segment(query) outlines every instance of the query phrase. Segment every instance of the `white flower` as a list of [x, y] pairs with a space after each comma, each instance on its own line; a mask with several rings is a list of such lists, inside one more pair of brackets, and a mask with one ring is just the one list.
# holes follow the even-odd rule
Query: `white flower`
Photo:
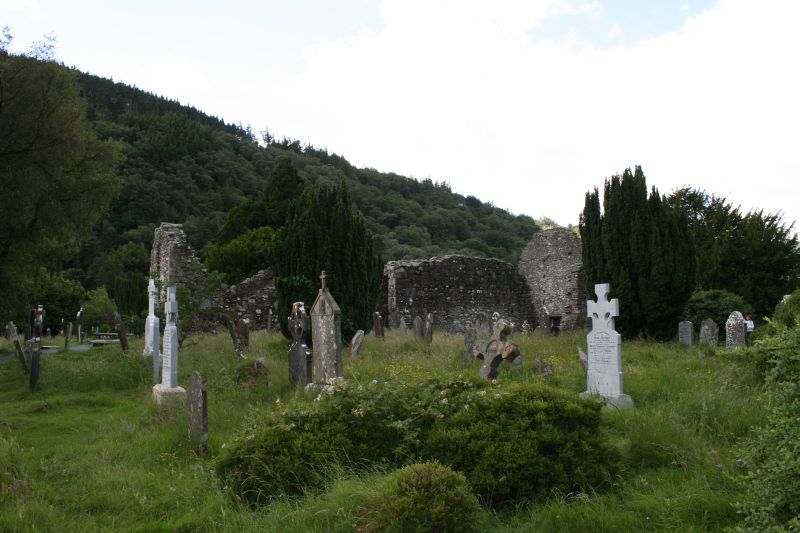
[[276, 404], [280, 404], [281, 402], [280, 398], [277, 398], [275, 401]]
[[317, 402], [321, 401], [322, 397], [322, 396], [321, 392], [314, 400], [316, 402]]
[[485, 396], [486, 394], [486, 390], [480, 390], [478, 394], [481, 396]]
[[440, 402], [440, 403], [445, 405], [448, 404], [448, 400], [447, 398], [443, 398]]
[[378, 381], [375, 379], [374, 378], [371, 382], [371, 386], [372, 384], [373, 386], [378, 384]]

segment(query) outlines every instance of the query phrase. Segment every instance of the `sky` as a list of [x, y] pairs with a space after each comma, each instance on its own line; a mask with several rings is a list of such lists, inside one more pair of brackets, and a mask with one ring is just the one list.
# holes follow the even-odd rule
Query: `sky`
[[784, 223], [800, 222], [800, 71], [799, 1], [627, 0], [424, 0], [168, 1], [0, 0], [0, 26], [9, 26], [14, 37], [11, 51], [23, 52], [48, 32], [56, 35], [58, 61], [189, 104], [230, 123], [239, 123], [338, 153], [357, 166], [449, 183], [452, 190], [534, 218], [548, 217], [563, 225], [577, 224], [585, 193], [626, 168], [641, 165], [649, 184], [665, 194], [688, 185], [725, 198], [746, 212], [754, 208], [783, 214]]

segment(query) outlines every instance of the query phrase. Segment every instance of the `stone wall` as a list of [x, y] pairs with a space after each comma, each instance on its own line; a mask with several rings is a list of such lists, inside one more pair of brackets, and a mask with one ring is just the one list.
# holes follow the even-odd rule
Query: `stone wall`
[[538, 231], [522, 252], [519, 264], [519, 273], [526, 279], [530, 292], [530, 296], [540, 321], [538, 325], [546, 327], [551, 316], [560, 319], [561, 330], [582, 329], [585, 325], [586, 311], [586, 296], [582, 262], [581, 238], [572, 231], [560, 228]]
[[277, 329], [279, 324], [277, 309], [277, 294], [273, 272], [270, 267], [259, 272], [254, 276], [245, 280], [222, 291], [222, 312], [235, 320], [242, 318], [249, 320], [249, 330], [266, 329]]
[[[214, 314], [221, 323], [225, 317], [236, 319], [242, 318], [248, 319], [250, 330], [267, 329], [270, 321], [273, 328], [277, 327], [277, 295], [272, 268], [268, 268], [230, 288], [224, 284], [220, 285], [219, 292], [204, 305], [215, 305], [219, 312]], [[158, 314], [163, 308], [167, 286], [185, 283], [192, 270], [190, 264], [199, 261], [188, 242], [181, 224], [163, 223], [155, 230], [153, 245], [151, 251], [151, 273], [155, 274], [160, 288], [156, 308]], [[204, 275], [205, 269], [198, 268], [194, 271], [199, 275]]]
[[415, 316], [425, 317], [428, 312], [434, 313], [434, 329], [457, 333], [462, 333], [473, 324], [478, 314], [483, 313], [489, 317], [495, 312], [515, 324], [515, 329], [521, 328], [522, 322], [527, 319], [532, 325], [536, 323], [535, 311], [528, 297], [528, 288], [525, 281], [513, 266], [503, 260], [451, 255], [427, 260], [413, 260], [391, 261], [385, 265], [381, 284], [378, 308], [390, 327], [398, 327], [401, 317], [405, 318], [406, 324], [411, 324]]

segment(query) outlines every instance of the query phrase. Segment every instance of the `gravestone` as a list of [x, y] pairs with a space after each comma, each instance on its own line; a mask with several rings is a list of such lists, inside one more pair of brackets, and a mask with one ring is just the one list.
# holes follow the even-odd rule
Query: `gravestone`
[[476, 315], [475, 322], [475, 329], [477, 335], [493, 335], [493, 327], [492, 323], [489, 318], [485, 313], [481, 312]]
[[553, 376], [553, 367], [542, 359], [536, 359], [533, 364], [534, 370], [537, 374], [541, 375], [546, 381], [551, 381]]
[[364, 331], [359, 329], [354, 335], [352, 339], [350, 344], [351, 350], [351, 357], [357, 357], [358, 353], [364, 337]]
[[292, 313], [289, 319], [289, 331], [292, 338], [292, 344], [290, 348], [288, 356], [289, 364], [289, 378], [292, 385], [300, 384], [304, 386], [312, 381], [312, 353], [307, 344], [307, 335], [309, 327], [309, 318], [305, 311], [304, 302], [294, 302], [292, 309]]
[[525, 320], [522, 325], [522, 334], [527, 335], [531, 333], [531, 329], [530, 324], [527, 319]]
[[331, 384], [338, 378], [343, 378], [342, 344], [341, 335], [341, 311], [325, 284], [326, 271], [322, 271], [321, 277], [321, 287], [318, 295], [312, 307], [311, 314], [314, 363], [313, 381], [318, 384]]
[[585, 376], [588, 372], [588, 357], [586, 353], [579, 347], [578, 348], [578, 356]]
[[492, 315], [491, 322], [492, 320], [492, 324], [491, 326], [493, 331], [495, 331], [497, 323], [500, 320], [501, 316], [499, 312], [495, 311]]
[[29, 390], [32, 394], [36, 390], [40, 373], [41, 345], [40, 341], [36, 339], [33, 339], [25, 342], [25, 357], [29, 370]]
[[239, 318], [237, 319], [228, 319], [227, 322], [229, 333], [231, 337], [236, 355], [246, 359], [249, 347], [249, 321], [244, 318]]
[[483, 365], [479, 371], [479, 375], [482, 379], [489, 380], [495, 379], [498, 375], [498, 369], [500, 364], [505, 361], [512, 365], [515, 360], [520, 360], [520, 351], [517, 345], [507, 339], [511, 331], [511, 326], [506, 320], [498, 318], [495, 324], [495, 330], [491, 340], [486, 343], [476, 344], [473, 353], [476, 358], [483, 360]]
[[43, 305], [38, 305], [34, 313], [33, 330], [33, 339], [41, 339], [43, 332], [43, 326], [44, 322], [45, 312]]
[[153, 383], [157, 384], [160, 379], [161, 362], [160, 347], [160, 319], [155, 313], [155, 307], [157, 296], [157, 290], [154, 279], [150, 278], [148, 285], [148, 314], [145, 325], [145, 343], [143, 351], [143, 356], [152, 356]]
[[623, 375], [621, 367], [621, 335], [614, 330], [614, 317], [619, 316], [619, 304], [618, 299], [607, 300], [610, 289], [609, 284], [595, 284], [595, 291], [598, 301], [587, 300], [587, 315], [592, 319], [592, 330], [587, 336], [588, 351], [587, 390], [581, 394], [581, 398], [598, 394], [607, 404], [620, 408], [634, 406], [631, 397], [623, 393]]
[[24, 354], [23, 349], [20, 343], [16, 327], [13, 322], [9, 322], [6, 329], [7, 335], [12, 342], [18, 355], [21, 365], [25, 374], [28, 375], [29, 373], [29, 367]]
[[187, 393], [188, 429], [189, 437], [195, 452], [201, 455], [207, 451], [208, 425], [207, 385], [198, 371], [191, 371]]
[[80, 345], [83, 340], [83, 316], [84, 312], [83, 307], [80, 307], [78, 312], [76, 316], [77, 336], [77, 340]]
[[433, 336], [433, 328], [434, 322], [432, 313], [427, 313], [426, 318], [423, 329], [423, 334], [425, 342], [429, 345], [431, 345]]
[[693, 323], [690, 321], [681, 321], [678, 325], [678, 340], [680, 344], [691, 347], [693, 344], [693, 333], [694, 335]]
[[423, 321], [421, 317], [415, 316], [412, 327], [413, 327], [414, 334], [416, 339], [421, 339], [425, 336], [423, 335], [424, 331]]
[[719, 326], [710, 318], [706, 318], [701, 324], [699, 343], [713, 347], [718, 346], [719, 336]]
[[167, 287], [167, 298], [165, 304], [166, 325], [163, 338], [161, 383], [153, 386], [153, 396], [156, 403], [160, 405], [181, 401], [185, 398], [186, 390], [178, 385], [179, 340], [177, 327], [178, 309], [175, 287]]
[[53, 337], [52, 333], [51, 328], [48, 327], [46, 331], [46, 332], [48, 339], [52, 341]]
[[376, 339], [384, 340], [384, 329], [380, 313], [376, 311], [373, 315], [373, 333]]
[[272, 308], [270, 308], [268, 309], [267, 328], [266, 326], [267, 331], [271, 331], [272, 327]]
[[72, 339], [72, 326], [73, 328], [72, 322], [67, 323], [67, 328], [65, 336], [65, 346], [64, 350], [67, 351], [69, 350], [69, 346]]
[[726, 332], [726, 349], [733, 350], [746, 346], [746, 328], [743, 315], [738, 311], [733, 311], [726, 322], [725, 328]]
[[115, 311], [114, 316], [116, 326], [116, 330], [120, 343], [123, 353], [128, 353], [129, 347], [127, 335], [127, 331], [122, 318], [120, 314]]
[[467, 363], [473, 359], [474, 355], [474, 351], [477, 337], [476, 332], [474, 328], [469, 328], [465, 331], [464, 340], [464, 362]]
[[408, 328], [404, 317], [401, 317], [398, 329], [401, 336], [405, 336]]

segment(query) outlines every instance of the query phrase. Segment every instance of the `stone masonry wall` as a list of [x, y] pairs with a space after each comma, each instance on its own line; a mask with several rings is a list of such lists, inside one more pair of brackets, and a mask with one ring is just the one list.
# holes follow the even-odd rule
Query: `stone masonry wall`
[[[222, 283], [215, 299], [207, 305], [216, 305], [220, 313], [215, 313], [221, 322], [225, 316], [235, 319], [244, 318], [249, 320], [251, 330], [266, 329], [270, 320], [273, 328], [278, 326], [276, 312], [277, 296], [273, 272], [271, 268], [267, 268], [254, 276], [230, 287]], [[181, 224], [163, 223], [155, 230], [153, 245], [151, 251], [151, 273], [155, 274], [160, 288], [156, 310], [162, 309], [166, 294], [166, 286], [185, 283], [190, 272], [190, 263], [199, 261], [188, 242]], [[202, 273], [206, 270], [197, 269]]]
[[586, 313], [586, 296], [582, 263], [581, 241], [578, 235], [567, 229], [557, 228], [537, 232], [522, 252], [518, 268], [521, 275], [525, 278], [530, 289], [530, 296], [540, 321], [539, 326], [547, 327], [549, 317], [560, 317], [561, 329], [567, 330], [584, 328]]
[[425, 317], [428, 312], [434, 313], [434, 329], [457, 333], [462, 333], [473, 324], [478, 314], [483, 312], [488, 318], [496, 311], [504, 318], [514, 323], [516, 328], [521, 328], [522, 322], [527, 319], [532, 325], [536, 323], [535, 311], [529, 299], [527, 285], [522, 277], [513, 266], [503, 260], [453, 255], [427, 260], [405, 260], [387, 262], [384, 268], [378, 308], [390, 327], [397, 327], [402, 316], [407, 324], [411, 324], [415, 316]]

